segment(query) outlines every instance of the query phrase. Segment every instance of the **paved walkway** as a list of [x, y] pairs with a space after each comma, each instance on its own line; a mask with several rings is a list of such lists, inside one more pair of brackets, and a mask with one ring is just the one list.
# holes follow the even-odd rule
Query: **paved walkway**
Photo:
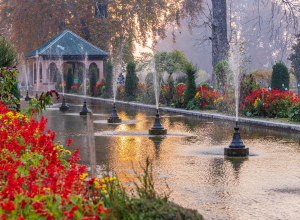
[[[231, 116], [228, 116], [217, 113], [203, 113], [198, 111], [179, 109], [180, 108], [164, 107], [159, 107], [159, 111], [160, 110], [167, 112], [172, 112], [191, 116], [198, 117], [211, 118], [220, 120], [235, 121], [235, 117]], [[261, 120], [241, 117], [240, 116], [239, 121], [240, 123], [244, 123], [264, 126], [288, 130], [299, 131], [300, 131], [300, 125], [278, 122], [274, 122], [265, 120]], [[126, 105], [134, 107], [142, 108], [147, 109], [153, 109], [157, 108], [153, 105], [144, 104], [132, 102], [128, 102], [116, 100], [116, 104], [117, 103], [121, 105]], [[100, 101], [105, 102], [112, 103], [115, 102], [111, 99], [107, 99], [95, 97], [91, 97], [87, 96], [86, 98], [92, 100]], [[65, 96], [80, 98], [84, 98], [84, 96], [82, 95], [69, 94], [65, 94]]]

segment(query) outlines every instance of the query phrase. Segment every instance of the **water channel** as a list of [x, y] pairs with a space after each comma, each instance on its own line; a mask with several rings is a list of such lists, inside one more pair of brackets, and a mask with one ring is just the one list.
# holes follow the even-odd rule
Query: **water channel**
[[[257, 126], [241, 124], [240, 131], [244, 144], [251, 149], [249, 159], [239, 159], [231, 160], [223, 157], [223, 148], [229, 145], [232, 139], [234, 123], [225, 121], [198, 118], [161, 112], [161, 122], [171, 135], [164, 138], [153, 139], [145, 135], [154, 123], [155, 111], [116, 106], [119, 114], [123, 121], [128, 120], [133, 122], [116, 125], [101, 123], [109, 117], [111, 113], [112, 105], [88, 100], [88, 105], [94, 114], [94, 120], [99, 122], [94, 124], [97, 163], [98, 169], [102, 169], [106, 161], [114, 169], [122, 182], [127, 184], [132, 174], [132, 163], [137, 169], [140, 162], [144, 163], [148, 156], [154, 160], [153, 164], [156, 182], [159, 190], [165, 190], [165, 181], [172, 191], [171, 200], [185, 207], [196, 209], [207, 219], [298, 219], [300, 211], [300, 133], [278, 130]], [[80, 163], [89, 164], [86, 133], [86, 118], [79, 115], [84, 99], [66, 98], [70, 110], [65, 113], [59, 111], [60, 102], [55, 104], [43, 114], [48, 120], [47, 128], [56, 132], [56, 141], [60, 140], [65, 146], [69, 138], [74, 141], [68, 149], [73, 152], [76, 148], [80, 149], [81, 159]], [[27, 105], [23, 102], [23, 106]]]

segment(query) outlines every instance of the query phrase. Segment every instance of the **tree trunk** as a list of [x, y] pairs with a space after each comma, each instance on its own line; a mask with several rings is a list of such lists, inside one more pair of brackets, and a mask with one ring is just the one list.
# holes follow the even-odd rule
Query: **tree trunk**
[[219, 63], [221, 61], [227, 59], [228, 55], [229, 45], [227, 35], [227, 13], [226, 0], [212, 0], [213, 21], [212, 22], [212, 59], [213, 70], [211, 83], [214, 88], [216, 88], [216, 84], [215, 65]]

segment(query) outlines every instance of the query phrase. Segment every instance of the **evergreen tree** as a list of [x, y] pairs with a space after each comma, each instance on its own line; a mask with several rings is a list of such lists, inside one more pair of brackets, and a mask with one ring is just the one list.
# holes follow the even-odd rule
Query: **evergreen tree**
[[93, 66], [90, 70], [90, 92], [91, 96], [95, 96], [94, 91], [94, 86], [96, 85], [97, 81], [97, 68]]
[[184, 95], [184, 103], [186, 104], [192, 99], [193, 99], [197, 92], [197, 90], [195, 80], [195, 75], [197, 71], [197, 67], [192, 64], [193, 63], [187, 62], [184, 67], [184, 71], [187, 76], [187, 87], [186, 91]]
[[110, 98], [112, 97], [113, 93], [113, 65], [111, 61], [112, 60], [108, 60], [105, 65], [105, 79], [104, 83], [105, 89], [105, 97]]
[[80, 67], [78, 70], [78, 90], [83, 83], [84, 83], [84, 71], [83, 67]]
[[292, 49], [293, 53], [291, 54], [290, 55], [288, 59], [291, 61], [291, 66], [293, 70], [293, 73], [295, 76], [299, 85], [300, 81], [300, 33], [296, 35], [296, 44], [292, 46]]
[[18, 84], [18, 82], [14, 84], [13, 83], [10, 93], [14, 96], [20, 101], [20, 94]]
[[3, 35], [0, 40], [0, 67], [12, 67], [18, 64], [18, 61], [16, 57], [16, 54], [14, 46], [9, 43], [5, 38]]
[[125, 80], [125, 94], [127, 98], [127, 100], [131, 101], [132, 100], [136, 97], [135, 96], [138, 86], [138, 78], [136, 74], [136, 66], [134, 62], [135, 61], [129, 61], [126, 68], [127, 72]]
[[73, 87], [74, 79], [73, 68], [71, 64], [70, 66], [69, 64], [68, 71], [66, 78], [66, 89], [69, 93], [71, 90], [72, 85]]
[[274, 90], [277, 89], [282, 90], [282, 84], [284, 84], [284, 87], [288, 89], [289, 89], [289, 75], [288, 70], [284, 63], [281, 61], [280, 61], [273, 65], [273, 69], [271, 79], [271, 86]]

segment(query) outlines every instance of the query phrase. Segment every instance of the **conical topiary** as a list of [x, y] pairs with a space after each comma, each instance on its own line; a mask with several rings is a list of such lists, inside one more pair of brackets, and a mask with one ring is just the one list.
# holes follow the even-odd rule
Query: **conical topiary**
[[285, 65], [282, 61], [280, 61], [273, 65], [273, 69], [271, 79], [271, 87], [275, 90], [277, 89], [282, 90], [282, 84], [284, 84], [284, 88], [290, 89], [289, 88], [289, 75], [287, 67]]
[[187, 77], [187, 87], [186, 91], [184, 95], [184, 101], [185, 105], [192, 99], [193, 99], [197, 92], [197, 90], [195, 80], [195, 75], [197, 71], [197, 69], [192, 63], [188, 62], [187, 62], [184, 67], [184, 72], [186, 73]]
[[73, 87], [74, 79], [73, 68], [71, 64], [70, 66], [69, 64], [68, 71], [66, 79], [66, 88], [69, 93], [71, 90], [72, 85]]
[[130, 61], [127, 65], [126, 70], [127, 68], [127, 72], [125, 80], [125, 92], [127, 99], [127, 100], [132, 101], [135, 97], [136, 92], [138, 87], [138, 78], [136, 74], [136, 66], [134, 62], [132, 61]]

